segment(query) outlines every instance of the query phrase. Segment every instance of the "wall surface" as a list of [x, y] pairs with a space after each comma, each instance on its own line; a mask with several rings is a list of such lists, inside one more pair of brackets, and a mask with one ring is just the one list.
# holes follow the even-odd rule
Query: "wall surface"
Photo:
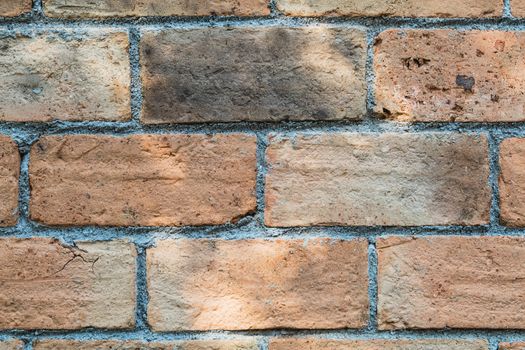
[[0, 0], [0, 350], [36, 349], [323, 350], [525, 350], [525, 0], [271, 0], [34, 0]]

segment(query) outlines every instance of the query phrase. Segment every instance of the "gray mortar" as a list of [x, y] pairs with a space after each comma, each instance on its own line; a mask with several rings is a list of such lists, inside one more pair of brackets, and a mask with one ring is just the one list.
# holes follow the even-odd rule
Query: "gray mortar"
[[[498, 177], [498, 148], [503, 139], [514, 136], [525, 137], [525, 123], [400, 123], [376, 118], [373, 113], [374, 103], [373, 43], [378, 33], [389, 28], [415, 28], [426, 29], [449, 28], [460, 30], [488, 30], [525, 31], [525, 19], [512, 18], [509, 0], [504, 0], [504, 15], [500, 18], [486, 19], [372, 18], [295, 18], [283, 16], [277, 9], [274, 0], [270, 2], [271, 14], [266, 17], [245, 18], [233, 17], [161, 17], [90, 20], [71, 20], [47, 18], [44, 14], [41, 0], [35, 0], [31, 13], [13, 18], [0, 18], [0, 30], [3, 34], [24, 33], [37, 33], [43, 31], [72, 29], [79, 32], [91, 28], [117, 28], [128, 32], [130, 41], [131, 85], [131, 120], [126, 122], [98, 122], [0, 123], [0, 133], [10, 135], [18, 143], [22, 160], [19, 198], [20, 218], [16, 227], [0, 228], [0, 237], [54, 237], [69, 245], [81, 240], [102, 241], [125, 238], [137, 246], [137, 296], [136, 327], [132, 330], [87, 329], [72, 331], [28, 331], [18, 330], [0, 331], [0, 340], [16, 337], [24, 341], [28, 350], [32, 349], [32, 342], [39, 339], [58, 338], [82, 340], [96, 339], [143, 340], [207, 339], [256, 338], [261, 350], [267, 350], [270, 337], [286, 336], [303, 337], [315, 336], [336, 339], [418, 339], [425, 338], [448, 339], [483, 339], [489, 342], [491, 350], [496, 350], [499, 341], [525, 341], [525, 330], [412, 330], [382, 331], [377, 329], [377, 251], [375, 245], [377, 238], [394, 235], [405, 236], [449, 235], [488, 236], [514, 236], [525, 237], [525, 230], [505, 227], [499, 224]], [[140, 79], [139, 44], [141, 31], [171, 28], [194, 28], [212, 26], [223, 27], [227, 26], [246, 27], [278, 26], [299, 27], [319, 24], [361, 29], [367, 31], [367, 114], [362, 122], [331, 121], [210, 123], [202, 124], [155, 125], [140, 125], [142, 98]], [[265, 153], [270, 133], [293, 136], [297, 133], [342, 132], [378, 132], [414, 133], [423, 132], [457, 132], [486, 134], [489, 140], [490, 172], [489, 183], [493, 191], [489, 225], [463, 227], [458, 226], [384, 227], [322, 227], [270, 228], [264, 226], [264, 179], [266, 172]], [[30, 146], [43, 135], [82, 134], [126, 135], [141, 133], [226, 133], [244, 132], [257, 135], [257, 212], [234, 223], [216, 226], [188, 227], [75, 227], [67, 228], [42, 226], [29, 219], [29, 203], [30, 195], [28, 170]], [[368, 239], [370, 319], [366, 328], [359, 330], [290, 330], [182, 332], [154, 333], [147, 326], [146, 249], [154, 245], [157, 239], [178, 238], [238, 239], [257, 238], [271, 240], [278, 238], [295, 239], [310, 239], [317, 237], [328, 237], [336, 239]]]

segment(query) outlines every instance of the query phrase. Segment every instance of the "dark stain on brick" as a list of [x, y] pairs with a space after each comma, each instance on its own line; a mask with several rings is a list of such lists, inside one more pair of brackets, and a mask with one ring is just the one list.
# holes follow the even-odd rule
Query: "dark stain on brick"
[[463, 88], [465, 92], [472, 92], [475, 84], [475, 80], [474, 77], [465, 75], [457, 75], [456, 78], [456, 85], [457, 85]]

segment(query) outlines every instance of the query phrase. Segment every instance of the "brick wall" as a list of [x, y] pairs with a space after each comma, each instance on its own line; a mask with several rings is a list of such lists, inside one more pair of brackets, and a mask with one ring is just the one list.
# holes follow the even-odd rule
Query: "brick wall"
[[525, 350], [525, 17], [525, 0], [322, 0], [196, 0], [188, 1], [162, 0], [0, 0], [0, 350], [141, 349], [225, 350]]

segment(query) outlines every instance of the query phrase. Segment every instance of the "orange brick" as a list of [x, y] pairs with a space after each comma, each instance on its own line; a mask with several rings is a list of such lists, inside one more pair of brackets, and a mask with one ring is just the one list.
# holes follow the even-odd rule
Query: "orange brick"
[[22, 350], [25, 348], [23, 342], [19, 340], [7, 340], [5, 341], [0, 341], [0, 350]]
[[515, 138], [511, 138], [503, 141], [500, 146], [500, 159], [499, 157], [500, 169], [499, 187], [500, 199], [501, 219], [504, 224], [511, 226], [525, 226], [525, 139]]
[[340, 340], [314, 339], [307, 339], [275, 339], [270, 341], [269, 350], [358, 350], [488, 350], [488, 343], [484, 340], [479, 341], [455, 340], [445, 339], [411, 340]]
[[43, 340], [41, 341], [36, 341], [32, 349], [39, 350], [69, 350], [73, 349], [80, 350], [148, 350], [236, 350], [259, 350], [256, 341], [250, 340], [209, 340], [203, 341], [199, 340], [162, 342], [126, 341], [86, 341], [64, 340]]
[[17, 145], [15, 143], [12, 139], [6, 136], [0, 135], [0, 220], [0, 226], [12, 226], [16, 224], [18, 217], [18, 185], [20, 170], [20, 158]]
[[11, 17], [20, 15], [31, 11], [32, 4], [32, 0], [0, 0], [0, 16]]

